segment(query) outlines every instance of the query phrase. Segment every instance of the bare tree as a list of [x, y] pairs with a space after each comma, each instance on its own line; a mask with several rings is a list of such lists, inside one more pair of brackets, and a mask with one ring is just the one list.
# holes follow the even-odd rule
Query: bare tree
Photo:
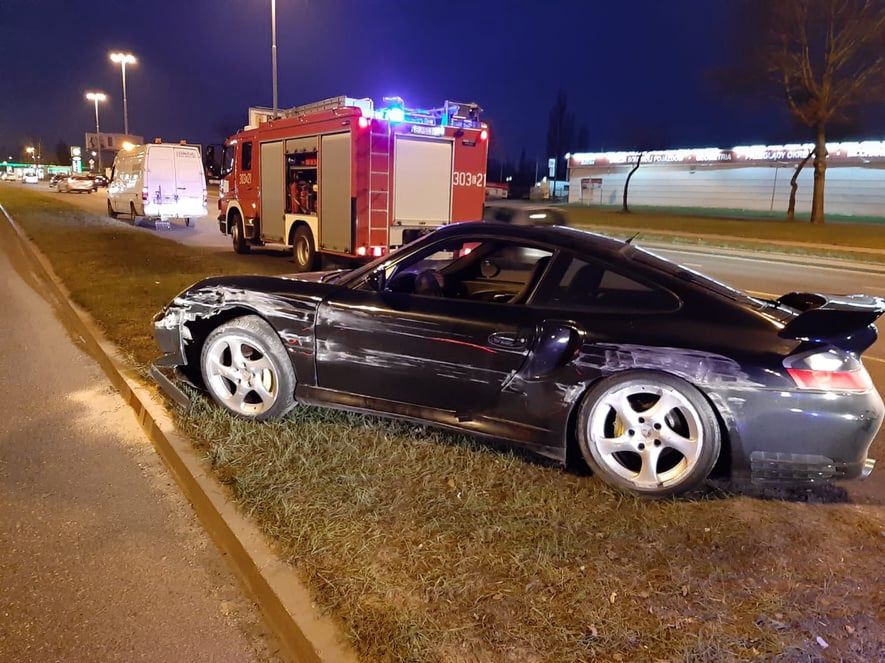
[[623, 193], [622, 211], [626, 213], [630, 212], [628, 204], [628, 191], [630, 182], [634, 174], [640, 167], [644, 152], [639, 152], [635, 164], [628, 174], [625, 181]]
[[801, 161], [797, 166], [790, 180], [790, 193], [787, 214], [787, 221], [795, 221], [795, 209], [798, 186], [798, 178], [802, 170], [809, 160], [815, 153], [815, 149], [812, 149]]
[[768, 40], [764, 47], [764, 58], [769, 74], [781, 85], [791, 114], [814, 133], [814, 184], [811, 215], [811, 223], [824, 223], [824, 192], [827, 160], [826, 137], [828, 128], [833, 122], [844, 121], [849, 110], [856, 105], [885, 100], [885, 4], [880, 0], [772, 0], [759, 6], [769, 27]]
[[574, 114], [568, 109], [567, 95], [564, 89], [560, 88], [555, 101], [549, 112], [548, 119], [547, 144], [547, 157], [556, 159], [556, 178], [566, 178], [566, 161], [564, 156], [566, 151], [572, 149], [574, 134]]

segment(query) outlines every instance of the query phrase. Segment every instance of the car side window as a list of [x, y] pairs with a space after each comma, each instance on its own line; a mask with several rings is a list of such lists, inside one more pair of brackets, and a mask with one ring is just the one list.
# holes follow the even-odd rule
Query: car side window
[[613, 270], [605, 265], [572, 257], [563, 271], [561, 268], [559, 277], [533, 300], [533, 304], [545, 307], [583, 310], [632, 311], [653, 311], [658, 312], [677, 309], [679, 303], [675, 296], [664, 290], [643, 283]]
[[430, 297], [441, 297], [500, 303], [524, 304], [539, 283], [552, 256], [551, 251], [505, 240], [479, 238], [461, 239], [434, 246], [395, 265], [387, 275], [386, 291]]
[[246, 171], [251, 170], [252, 162], [252, 142], [246, 142], [242, 144], [241, 161], [241, 170]]

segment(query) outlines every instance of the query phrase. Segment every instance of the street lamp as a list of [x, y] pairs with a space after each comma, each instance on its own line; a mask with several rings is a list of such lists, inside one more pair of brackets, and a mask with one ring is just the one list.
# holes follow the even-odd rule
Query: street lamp
[[35, 149], [33, 146], [29, 146], [25, 148], [25, 152], [31, 157], [33, 163], [35, 164]]
[[93, 101], [95, 109], [96, 133], [99, 173], [103, 175], [101, 145], [101, 138], [99, 118], [99, 103], [104, 101], [108, 98], [103, 92], [87, 92], [86, 95], [87, 100]]
[[276, 25], [276, 0], [271, 0], [272, 43], [272, 67], [273, 89], [273, 118], [276, 118], [278, 113], [278, 84], [277, 61]]
[[135, 64], [136, 60], [135, 56], [129, 53], [122, 53], [118, 52], [109, 54], [112, 62], [120, 64], [121, 68], [123, 97], [124, 125], [124, 133], [129, 136], [128, 117], [128, 105], [126, 85], [126, 64]]

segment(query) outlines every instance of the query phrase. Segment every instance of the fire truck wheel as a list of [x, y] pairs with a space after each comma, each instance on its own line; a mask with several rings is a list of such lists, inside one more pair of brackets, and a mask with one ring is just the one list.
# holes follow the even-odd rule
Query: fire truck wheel
[[230, 219], [232, 243], [234, 251], [239, 254], [245, 254], [250, 252], [250, 247], [245, 238], [242, 221], [237, 213], [233, 213]]
[[313, 271], [316, 267], [317, 258], [314, 240], [312, 233], [309, 227], [305, 225], [301, 225], [296, 228], [293, 234], [292, 241], [292, 248], [293, 256], [296, 268], [296, 272], [306, 272]]

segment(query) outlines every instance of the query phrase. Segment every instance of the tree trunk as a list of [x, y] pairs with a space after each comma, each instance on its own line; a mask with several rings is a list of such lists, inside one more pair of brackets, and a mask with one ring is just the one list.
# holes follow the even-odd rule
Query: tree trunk
[[630, 212], [628, 205], [628, 191], [631, 178], [638, 169], [641, 163], [641, 161], [644, 153], [640, 152], [637, 159], [636, 163], [627, 176], [624, 187], [622, 207], [622, 211], [626, 213]]
[[814, 184], [812, 205], [810, 223], [824, 223], [824, 195], [827, 152], [826, 147], [825, 132], [823, 127], [818, 127], [814, 152]]
[[806, 157], [800, 162], [791, 178], [790, 183], [791, 188], [787, 213], [787, 221], [795, 221], [795, 208], [798, 185], [797, 180], [802, 170], [807, 163], [811, 156], [815, 154], [816, 149], [812, 149]]

